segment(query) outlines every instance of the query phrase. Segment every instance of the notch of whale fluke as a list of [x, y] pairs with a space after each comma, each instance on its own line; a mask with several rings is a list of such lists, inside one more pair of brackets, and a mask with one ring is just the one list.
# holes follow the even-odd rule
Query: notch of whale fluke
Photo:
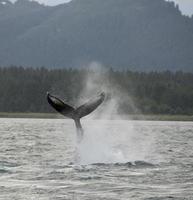
[[77, 108], [74, 107], [64, 102], [64, 101], [57, 97], [53, 95], [51, 95], [48, 91], [47, 94], [47, 100], [50, 105], [58, 112], [64, 116], [72, 119], [76, 122], [75, 123], [77, 131], [78, 140], [80, 141], [82, 139], [83, 135], [83, 130], [79, 119], [91, 113], [92, 112], [104, 101], [105, 97], [105, 93], [103, 92], [95, 98], [91, 99], [82, 105]]

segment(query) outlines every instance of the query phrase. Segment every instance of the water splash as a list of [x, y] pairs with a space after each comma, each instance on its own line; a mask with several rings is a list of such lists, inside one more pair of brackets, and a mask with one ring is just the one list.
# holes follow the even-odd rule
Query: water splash
[[[87, 73], [87, 77], [85, 80], [85, 86], [79, 101], [80, 104], [86, 100], [82, 98], [83, 96], [89, 98], [93, 96], [98, 92], [104, 91], [107, 95], [106, 100], [93, 114], [86, 117], [82, 121], [84, 129], [84, 138], [81, 143], [77, 144], [78, 163], [81, 164], [104, 163], [119, 163], [134, 162], [137, 160], [147, 160], [148, 155], [152, 146], [153, 138], [149, 138], [149, 135], [144, 136], [140, 131], [136, 131], [131, 120], [122, 120], [122, 116], [119, 115], [119, 108], [120, 102], [125, 101], [129, 102], [132, 107], [137, 110], [132, 100], [125, 92], [120, 89], [118, 85], [112, 83], [109, 79], [109, 75], [107, 71], [102, 68], [102, 66], [96, 63], [92, 63], [88, 69]], [[112, 119], [116, 118], [116, 120]]]

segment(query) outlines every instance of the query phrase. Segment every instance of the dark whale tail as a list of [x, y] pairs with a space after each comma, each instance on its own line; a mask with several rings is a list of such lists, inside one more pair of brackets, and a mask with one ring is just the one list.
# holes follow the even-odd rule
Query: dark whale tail
[[64, 116], [72, 119], [75, 121], [76, 129], [77, 127], [77, 132], [79, 140], [82, 138], [83, 134], [83, 130], [79, 119], [91, 113], [92, 112], [103, 102], [105, 97], [105, 93], [101, 93], [100, 95], [95, 98], [90, 100], [84, 104], [76, 108], [70, 105], [65, 103], [60, 99], [48, 93], [47, 93], [47, 99], [49, 104], [57, 111]]

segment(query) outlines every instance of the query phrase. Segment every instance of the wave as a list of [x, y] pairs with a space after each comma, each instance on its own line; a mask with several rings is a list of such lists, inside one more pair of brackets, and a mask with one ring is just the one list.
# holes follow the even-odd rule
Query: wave
[[79, 167], [77, 166], [85, 168], [88, 167], [88, 168], [91, 167], [91, 168], [94, 167], [105, 167], [109, 168], [114, 167], [119, 167], [134, 168], [152, 168], [157, 167], [157, 164], [149, 163], [151, 162], [142, 161], [138, 160], [140, 161], [129, 162], [123, 163], [116, 162], [118, 163], [96, 163], [84, 165], [78, 165], [75, 163], [71, 163], [68, 165], [72, 166]]

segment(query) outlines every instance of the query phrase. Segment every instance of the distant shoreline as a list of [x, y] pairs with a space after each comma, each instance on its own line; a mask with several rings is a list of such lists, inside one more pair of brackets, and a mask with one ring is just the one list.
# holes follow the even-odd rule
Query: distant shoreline
[[[137, 120], [154, 121], [193, 121], [193, 116], [183, 115], [145, 115], [137, 114], [135, 115], [123, 115], [121, 118], [121, 119], [126, 120]], [[63, 119], [63, 118], [60, 114], [54, 113], [8, 113], [0, 112], [0, 118], [25, 118], [44, 119]], [[111, 119], [113, 120], [120, 119], [118, 116], [108, 117], [108, 116], [103, 119]]]

